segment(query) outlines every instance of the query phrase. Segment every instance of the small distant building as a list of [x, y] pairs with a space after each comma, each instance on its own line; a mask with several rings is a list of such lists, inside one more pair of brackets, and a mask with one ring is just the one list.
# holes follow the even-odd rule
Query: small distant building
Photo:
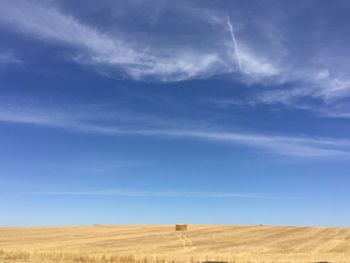
[[187, 224], [176, 224], [175, 227], [175, 231], [186, 231], [188, 228]]

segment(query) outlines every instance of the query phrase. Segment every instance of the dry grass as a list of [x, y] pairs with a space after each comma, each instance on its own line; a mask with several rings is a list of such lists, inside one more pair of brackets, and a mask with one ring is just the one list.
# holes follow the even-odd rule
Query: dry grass
[[196, 262], [208, 260], [215, 260], [239, 263], [303, 263], [325, 261], [333, 263], [350, 263], [350, 229], [340, 228], [277, 227], [263, 226], [204, 225], [190, 225], [188, 231], [179, 233], [174, 231], [174, 225], [141, 225], [119, 226], [105, 226], [97, 225], [88, 227], [61, 227], [39, 228], [0, 228], [0, 263], [7, 262], [53, 263], [57, 262], [74, 263], [128, 263], [132, 262], [143, 263]]

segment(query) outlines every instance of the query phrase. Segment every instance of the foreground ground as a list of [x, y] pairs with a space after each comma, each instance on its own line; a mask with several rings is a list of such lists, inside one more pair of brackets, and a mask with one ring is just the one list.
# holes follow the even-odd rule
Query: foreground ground
[[58, 227], [36, 228], [0, 228], [0, 263], [21, 262], [33, 262], [37, 263], [56, 262], [78, 262], [82, 263], [143, 262], [198, 262], [208, 260], [218, 260], [238, 263], [303, 262], [350, 262], [350, 229], [340, 228], [279, 227], [263, 226], [209, 225], [190, 225], [188, 231], [179, 233], [174, 231], [174, 225], [149, 225], [109, 226], [98, 225], [86, 227]]

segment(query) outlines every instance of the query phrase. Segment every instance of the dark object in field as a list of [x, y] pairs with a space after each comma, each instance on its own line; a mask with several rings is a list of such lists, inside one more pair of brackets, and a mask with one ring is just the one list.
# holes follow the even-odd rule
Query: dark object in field
[[316, 263], [329, 263], [331, 262], [324, 261], [321, 261], [317, 262], [313, 262]]
[[175, 231], [186, 231], [187, 229], [187, 225], [185, 224], [176, 224], [175, 227]]

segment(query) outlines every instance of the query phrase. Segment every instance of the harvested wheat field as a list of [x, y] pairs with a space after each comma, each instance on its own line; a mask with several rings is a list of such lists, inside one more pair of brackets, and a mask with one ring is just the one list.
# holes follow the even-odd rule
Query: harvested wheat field
[[262, 226], [212, 225], [189, 225], [189, 230], [182, 232], [175, 232], [174, 225], [127, 225], [109, 226], [97, 225], [85, 227], [52, 227], [30, 228], [0, 228], [0, 262], [34, 262], [38, 263], [55, 262], [87, 262], [91, 263], [104, 262], [143, 262], [184, 262], [223, 261], [240, 263], [297, 262], [350, 262], [350, 229], [342, 228], [284, 227]]

